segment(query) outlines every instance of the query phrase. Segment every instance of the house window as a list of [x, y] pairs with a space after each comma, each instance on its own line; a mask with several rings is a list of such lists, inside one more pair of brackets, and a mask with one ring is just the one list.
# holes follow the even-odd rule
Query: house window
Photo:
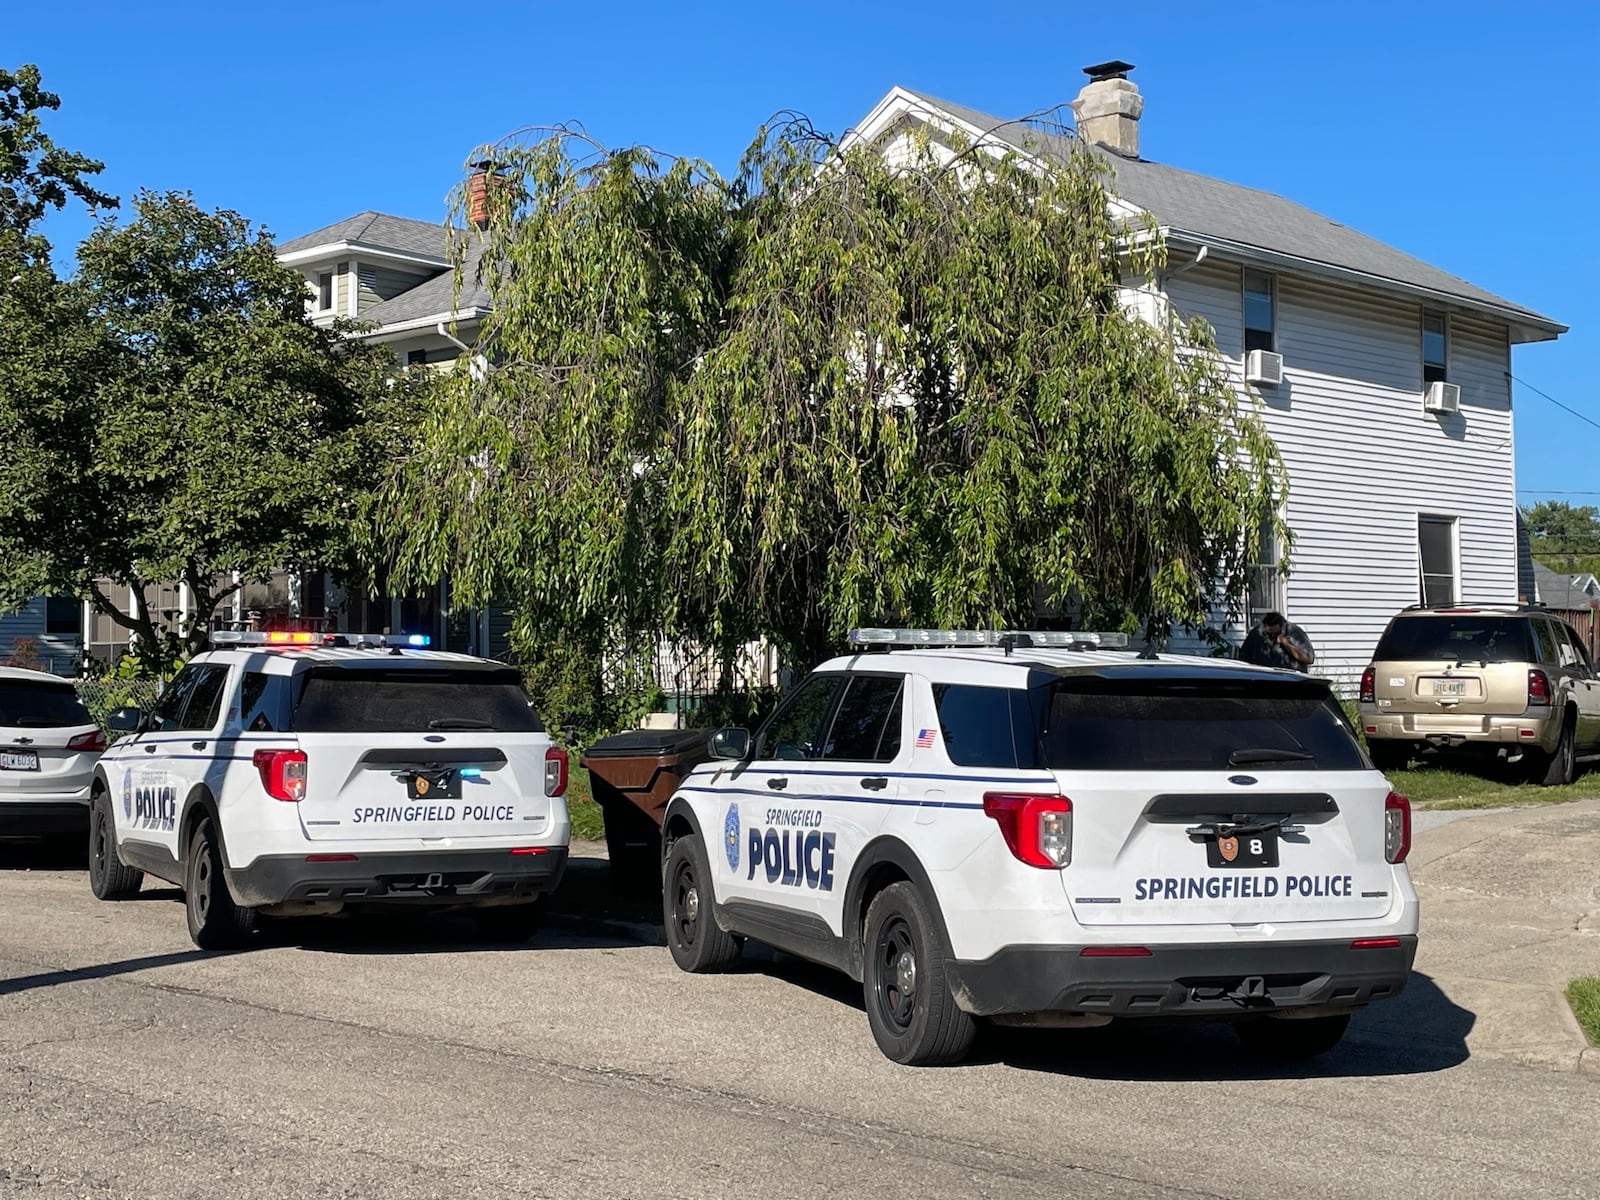
[[1420, 587], [1422, 602], [1428, 606], [1454, 604], [1458, 599], [1457, 548], [1457, 521], [1452, 517], [1419, 515], [1418, 523]]
[[334, 303], [334, 275], [330, 272], [322, 272], [317, 275], [317, 307], [319, 311], [332, 310]]
[[1275, 347], [1275, 277], [1268, 273], [1246, 269], [1243, 273], [1243, 302], [1244, 348], [1247, 353], [1254, 350], [1273, 351]]
[[1253, 625], [1267, 612], [1283, 612], [1284, 602], [1281, 563], [1282, 555], [1271, 515], [1264, 513], [1259, 525], [1255, 558], [1250, 567], [1249, 618]]
[[1447, 324], [1445, 314], [1424, 311], [1422, 323], [1422, 352], [1424, 385], [1435, 382], [1447, 381]]
[[50, 635], [79, 635], [82, 631], [83, 604], [77, 597], [70, 595], [52, 595], [47, 598], [46, 607], [45, 634]]
[[412, 349], [407, 352], [406, 361], [407, 366], [425, 365], [427, 361], [427, 351], [424, 349]]

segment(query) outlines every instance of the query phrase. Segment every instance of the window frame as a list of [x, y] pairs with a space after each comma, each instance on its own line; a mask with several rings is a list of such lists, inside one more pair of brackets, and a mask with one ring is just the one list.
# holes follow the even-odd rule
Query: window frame
[[[1246, 603], [1246, 616], [1253, 626], [1265, 612], [1283, 612], [1287, 611], [1286, 582], [1282, 566], [1283, 557], [1281, 543], [1273, 523], [1277, 513], [1267, 512], [1260, 517], [1257, 531], [1258, 543], [1253, 562], [1249, 563], [1250, 577], [1247, 584]], [[1263, 575], [1270, 575], [1266, 590], [1270, 593], [1269, 602], [1264, 607], [1256, 605], [1258, 585]]]
[[[1424, 390], [1432, 382], [1449, 382], [1450, 334], [1449, 314], [1441, 310], [1423, 309], [1421, 313], [1421, 323], [1419, 333], [1419, 350]], [[1443, 347], [1441, 360], [1436, 364], [1430, 361], [1427, 355], [1427, 344], [1430, 320], [1436, 318], [1439, 324], [1439, 334]]]
[[[1450, 606], [1460, 602], [1461, 596], [1459, 516], [1446, 514], [1419, 512], [1416, 517], [1416, 535], [1417, 539], [1419, 600], [1425, 606]], [[1449, 594], [1442, 599], [1434, 600], [1429, 597], [1428, 582], [1430, 578], [1435, 580], [1446, 577], [1439, 571], [1428, 571], [1424, 551], [1423, 529], [1425, 524], [1443, 525], [1447, 528], [1450, 551]]]
[[317, 272], [315, 285], [316, 291], [316, 311], [320, 313], [333, 312], [335, 307], [337, 298], [336, 277], [337, 272], [331, 270]]
[[[83, 602], [73, 595], [66, 593], [59, 593], [45, 596], [44, 632], [45, 636], [74, 636], [81, 637], [84, 631], [83, 610]], [[57, 612], [67, 604], [71, 604], [72, 616], [70, 624], [57, 617]]]
[[[1241, 323], [1243, 352], [1246, 357], [1254, 350], [1261, 350], [1272, 353], [1277, 353], [1278, 290], [1276, 273], [1244, 266], [1241, 271]], [[1248, 296], [1253, 293], [1249, 286], [1249, 277], [1253, 274], [1267, 281], [1267, 291], [1270, 328], [1262, 330], [1250, 326]], [[1251, 333], [1266, 333], [1267, 345], [1251, 345]]]

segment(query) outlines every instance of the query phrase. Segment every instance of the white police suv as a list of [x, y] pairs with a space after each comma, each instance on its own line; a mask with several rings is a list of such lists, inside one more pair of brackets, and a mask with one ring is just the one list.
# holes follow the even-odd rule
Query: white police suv
[[183, 888], [191, 937], [203, 949], [243, 943], [259, 915], [298, 917], [369, 906], [466, 908], [489, 938], [522, 941], [536, 930], [543, 897], [560, 883], [568, 852], [567, 758], [542, 729], [513, 670], [498, 662], [425, 650], [425, 637], [221, 632], [173, 678], [150, 713], [118, 709], [107, 723], [129, 735], [113, 743], [96, 765], [90, 808], [90, 886], [101, 900], [129, 899], [148, 873]]
[[1415, 954], [1419, 908], [1407, 871], [1410, 806], [1372, 766], [1324, 681], [1215, 659], [1115, 652], [1120, 635], [927, 630], [855, 630], [852, 643], [904, 651], [854, 654], [825, 663], [790, 694], [753, 740], [743, 729], [713, 735], [714, 760], [689, 774], [664, 814], [664, 909], [670, 952], [685, 971], [710, 971], [732, 962], [746, 936], [844, 971], [863, 984], [870, 1029], [884, 1054], [907, 1065], [958, 1061], [971, 1046], [977, 1017], [1014, 1025], [1092, 1025], [1145, 1016], [1229, 1019], [1249, 1046], [1264, 1053], [1308, 1057], [1333, 1047], [1356, 1009], [1402, 990]]

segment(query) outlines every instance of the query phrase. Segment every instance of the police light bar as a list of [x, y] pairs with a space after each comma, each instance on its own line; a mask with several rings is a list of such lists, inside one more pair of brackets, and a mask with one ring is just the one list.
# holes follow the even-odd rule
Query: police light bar
[[1126, 648], [1129, 644], [1129, 635], [1119, 632], [1013, 630], [969, 630], [902, 628], [860, 628], [849, 631], [849, 643], [857, 646], [876, 645], [911, 647], [946, 647], [957, 646], [988, 647], [1005, 645], [1039, 648]]
[[256, 645], [294, 647], [333, 646], [427, 648], [431, 643], [431, 636], [424, 634], [410, 634], [324, 633], [301, 631], [252, 631], [218, 630], [210, 635], [211, 643], [218, 646], [241, 645]]

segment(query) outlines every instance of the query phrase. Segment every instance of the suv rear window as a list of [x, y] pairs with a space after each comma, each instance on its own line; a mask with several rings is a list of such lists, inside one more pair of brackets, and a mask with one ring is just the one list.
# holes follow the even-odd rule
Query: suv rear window
[[77, 726], [93, 726], [95, 722], [70, 684], [64, 683], [58, 685], [24, 680], [0, 680], [0, 726], [16, 728], [53, 728]]
[[1323, 684], [1214, 683], [1173, 685], [1160, 680], [1131, 681], [1075, 680], [1055, 687], [1042, 740], [1046, 766], [1058, 769], [1109, 771], [1252, 770], [1362, 770], [1368, 767], [1351, 730]]
[[537, 732], [544, 728], [529, 705], [516, 670], [461, 670], [422, 668], [314, 668], [305, 675], [293, 716], [293, 728], [301, 732], [436, 732], [454, 730]]
[[1530, 642], [1527, 617], [1471, 614], [1446, 615], [1422, 615], [1397, 617], [1383, 635], [1374, 654], [1374, 661], [1484, 662], [1489, 663], [1539, 661]]

